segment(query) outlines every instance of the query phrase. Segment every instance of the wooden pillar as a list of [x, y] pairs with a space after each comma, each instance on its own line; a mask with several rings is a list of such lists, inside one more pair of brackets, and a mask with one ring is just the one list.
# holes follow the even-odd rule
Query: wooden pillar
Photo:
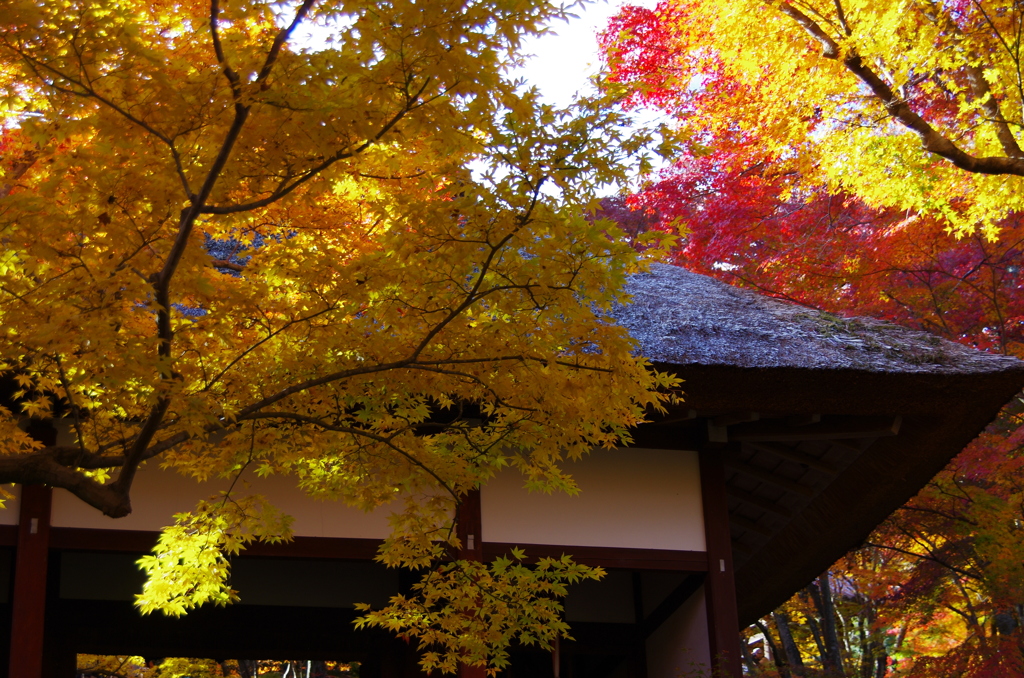
[[705, 588], [710, 651], [715, 677], [742, 678], [739, 642], [739, 627], [728, 510], [728, 501], [725, 489], [724, 464], [721, 452], [723, 448], [707, 447], [699, 452], [700, 475], [708, 566]]
[[[480, 490], [472, 490], [462, 497], [456, 520], [457, 533], [462, 545], [459, 556], [463, 560], [482, 561], [482, 543], [481, 532], [482, 522]], [[459, 665], [459, 678], [485, 678], [485, 668], [478, 666]]]
[[462, 543], [462, 547], [459, 557], [464, 560], [482, 561], [482, 548], [481, 529], [482, 523], [480, 490], [472, 490], [462, 497], [456, 518], [457, 528], [457, 535]]
[[643, 603], [643, 592], [642, 577], [640, 571], [632, 571], [632, 589], [634, 613], [634, 632], [635, 636], [632, 642], [632, 648], [627, 667], [627, 678], [647, 678], [646, 643], [646, 616]]
[[47, 594], [47, 569], [52, 489], [41, 485], [23, 486], [20, 502], [20, 516], [15, 558], [9, 674], [12, 678], [41, 678], [43, 669], [44, 647], [44, 618]]

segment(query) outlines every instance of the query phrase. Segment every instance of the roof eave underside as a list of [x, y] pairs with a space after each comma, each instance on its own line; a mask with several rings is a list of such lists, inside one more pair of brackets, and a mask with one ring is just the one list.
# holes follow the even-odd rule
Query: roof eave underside
[[[999, 370], [896, 373], [845, 369], [832, 370], [784, 367], [750, 368], [721, 365], [655, 365], [684, 378], [685, 401], [679, 411], [691, 413], [695, 419], [676, 425], [692, 441], [696, 425], [706, 442], [706, 426], [714, 422], [738, 422], [727, 429], [733, 438], [718, 447], [729, 456], [727, 485], [731, 485], [730, 512], [737, 564], [737, 591], [741, 623], [748, 623], [771, 611], [850, 550], [859, 546], [879, 523], [915, 494], [994, 418], [1002, 406], [1024, 386], [1024, 362], [1003, 362]], [[843, 428], [845, 422], [854, 427], [830, 441], [826, 432]], [[775, 503], [784, 510], [761, 511], [766, 502]], [[784, 477], [782, 481], [764, 482], [772, 472]], [[892, 421], [898, 433], [885, 432]], [[785, 433], [773, 442], [771, 431]], [[764, 463], [777, 458], [777, 469]]]

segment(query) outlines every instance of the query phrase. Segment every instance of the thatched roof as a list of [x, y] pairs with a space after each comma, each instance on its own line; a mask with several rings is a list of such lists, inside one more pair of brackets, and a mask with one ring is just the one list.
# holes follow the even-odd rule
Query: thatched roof
[[675, 266], [652, 264], [651, 272], [632, 275], [627, 288], [634, 302], [616, 310], [615, 316], [640, 343], [640, 353], [653, 361], [675, 364], [726, 365], [755, 368], [782, 367], [817, 369], [848, 369], [893, 373], [966, 373], [1000, 371], [1020, 364], [1015, 358], [984, 353], [935, 336], [874, 319], [840, 317], [760, 295]]
[[638, 340], [641, 354], [684, 379], [685, 403], [657, 422], [643, 426], [636, 436], [638, 446], [720, 450], [728, 467], [726, 479], [741, 621], [748, 623], [771, 610], [860, 543], [885, 517], [909, 499], [978, 434], [1024, 384], [1024, 361], [981, 352], [928, 334], [865, 318], [843, 318], [773, 299], [668, 265], [653, 265], [651, 272], [633, 276], [628, 286], [633, 302], [616, 310], [615, 317]]

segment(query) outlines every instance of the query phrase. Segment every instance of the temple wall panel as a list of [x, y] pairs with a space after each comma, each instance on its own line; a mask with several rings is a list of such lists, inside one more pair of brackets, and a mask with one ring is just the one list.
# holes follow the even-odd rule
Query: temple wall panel
[[581, 489], [578, 495], [530, 493], [523, 488], [524, 477], [515, 469], [505, 469], [482, 489], [482, 533], [484, 541], [520, 544], [541, 544], [701, 551], [705, 550], [703, 517], [697, 453], [688, 451], [637, 449], [596, 450], [581, 460], [565, 465]]
[[4, 489], [15, 497], [11, 499], [7, 499], [4, 503], [4, 508], [0, 509], [0, 525], [17, 525], [19, 521], [20, 511], [20, 507], [21, 485], [5, 485]]
[[646, 641], [647, 665], [647, 678], [680, 678], [680, 676], [699, 676], [710, 675], [711, 660], [704, 591], [702, 587], [675, 611]]
[[[85, 505], [78, 498], [63, 490], [57, 489], [53, 494], [52, 526], [95, 529], [157, 531], [173, 522], [173, 515], [193, 509], [198, 501], [215, 497], [230, 486], [230, 479], [217, 479], [200, 483], [169, 470], [163, 470], [150, 465], [140, 469], [132, 488], [132, 513], [124, 518], [112, 519]], [[260, 494], [268, 498], [275, 506], [294, 518], [293, 529], [295, 536], [382, 539], [389, 534], [388, 516], [396, 509], [385, 506], [369, 513], [336, 502], [311, 499], [295, 486], [296, 479], [291, 476], [275, 476], [260, 478], [248, 473], [244, 479], [248, 486], [237, 484], [234, 491], [240, 495]]]
[[[232, 565], [231, 586], [239, 592], [240, 604], [285, 607], [316, 607], [353, 608], [356, 603], [367, 603], [382, 608], [399, 589], [398, 571], [373, 562], [358, 562], [324, 559], [320, 560], [244, 557], [235, 559]], [[60, 562], [59, 594], [61, 599], [121, 601], [133, 602], [136, 594], [141, 593], [145, 578], [136, 563], [140, 554], [69, 551], [62, 554]], [[0, 555], [0, 576], [3, 572], [2, 553]]]

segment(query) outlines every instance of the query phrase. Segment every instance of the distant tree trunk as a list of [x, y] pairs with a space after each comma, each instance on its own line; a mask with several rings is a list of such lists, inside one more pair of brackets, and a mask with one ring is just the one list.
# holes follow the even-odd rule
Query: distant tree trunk
[[237, 660], [237, 665], [240, 678], [256, 678], [258, 675], [258, 668], [256, 660]]
[[822, 661], [825, 675], [840, 678], [845, 678], [845, 672], [843, 666], [841, 649], [836, 627], [836, 618], [829, 580], [829, 575], [827, 571], [808, 587], [820, 617], [824, 644], [824, 650]]
[[888, 655], [884, 653], [876, 658], [875, 674], [874, 674], [873, 678], [885, 678], [888, 671]]
[[862, 597], [862, 607], [859, 619], [859, 634], [861, 650], [861, 658], [859, 675], [863, 678], [883, 678], [887, 668], [887, 654], [884, 644], [879, 639], [874, 627], [876, 617], [874, 605], [870, 599]]
[[[817, 658], [820, 664], [824, 664], [826, 651], [820, 628], [820, 626], [815, 619], [811, 617], [807, 617], [806, 621], [816, 645], [818, 652]], [[805, 589], [805, 593], [809, 596], [809, 592]]]
[[784, 612], [773, 612], [772, 616], [776, 626], [781, 644], [788, 664], [794, 675], [803, 678], [806, 674], [806, 670], [799, 649], [794, 641], [790, 627], [790, 620], [788, 614]]
[[783, 653], [780, 652], [772, 637], [769, 629], [759, 620], [754, 623], [764, 636], [766, 645], [770, 650], [774, 664], [778, 670], [780, 678], [791, 678], [791, 674], [789, 665]]

